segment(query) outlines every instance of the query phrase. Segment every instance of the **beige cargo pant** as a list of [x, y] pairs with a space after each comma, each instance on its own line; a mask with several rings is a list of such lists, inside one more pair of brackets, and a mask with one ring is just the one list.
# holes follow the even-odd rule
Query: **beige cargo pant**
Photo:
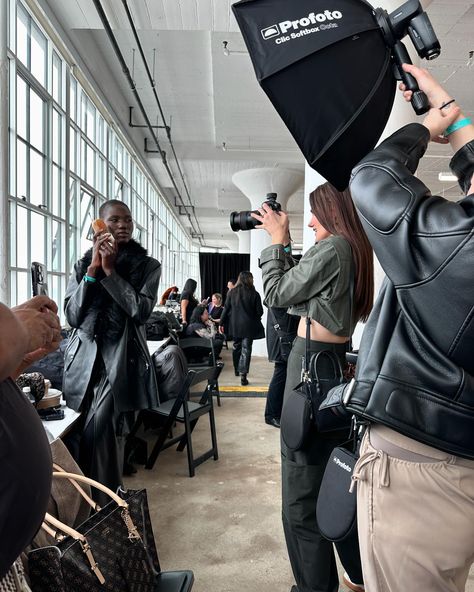
[[376, 450], [371, 444], [369, 430], [362, 441], [360, 458], [354, 472], [357, 482], [359, 540], [366, 592], [464, 592], [470, 567], [474, 560], [474, 462], [453, 456], [390, 431], [396, 445], [428, 458], [428, 462], [412, 462], [387, 455], [383, 450]]

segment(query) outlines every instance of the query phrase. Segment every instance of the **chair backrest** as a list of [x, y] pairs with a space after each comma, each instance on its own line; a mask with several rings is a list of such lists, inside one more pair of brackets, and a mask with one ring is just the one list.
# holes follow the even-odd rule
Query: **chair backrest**
[[212, 365], [215, 366], [216, 364], [216, 358], [214, 350], [214, 344], [212, 338], [196, 337], [188, 337], [179, 340], [179, 345], [184, 352], [189, 362], [189, 357], [194, 353], [202, 353], [203, 357], [207, 353], [212, 353]]

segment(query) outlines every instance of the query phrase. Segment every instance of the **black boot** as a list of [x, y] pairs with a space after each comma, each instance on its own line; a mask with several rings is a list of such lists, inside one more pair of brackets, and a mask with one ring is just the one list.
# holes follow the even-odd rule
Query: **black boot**
[[246, 374], [242, 374], [241, 377], [241, 385], [244, 386], [248, 385], [249, 383], [247, 379], [247, 375]]

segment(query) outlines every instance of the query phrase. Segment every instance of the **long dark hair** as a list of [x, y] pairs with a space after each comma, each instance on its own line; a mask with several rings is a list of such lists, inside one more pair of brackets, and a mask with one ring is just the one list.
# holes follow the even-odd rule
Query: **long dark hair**
[[233, 298], [238, 300], [242, 300], [249, 296], [251, 292], [255, 291], [253, 280], [253, 275], [249, 270], [240, 272], [236, 283], [234, 287], [231, 292], [231, 295], [233, 292]]
[[206, 308], [204, 305], [197, 305], [192, 314], [190, 320], [190, 324], [197, 323], [203, 323], [201, 317], [204, 312], [205, 312]]
[[236, 283], [234, 289], [238, 287], [240, 287], [249, 290], [255, 290], [253, 280], [253, 274], [249, 271], [243, 271], [241, 272], [240, 272]]
[[355, 269], [354, 317], [363, 321], [367, 320], [373, 305], [374, 285], [373, 251], [361, 224], [348, 189], [341, 192], [337, 191], [330, 183], [326, 183], [316, 188], [310, 195], [311, 211], [326, 230], [332, 234], [342, 236], [349, 242], [352, 249]]

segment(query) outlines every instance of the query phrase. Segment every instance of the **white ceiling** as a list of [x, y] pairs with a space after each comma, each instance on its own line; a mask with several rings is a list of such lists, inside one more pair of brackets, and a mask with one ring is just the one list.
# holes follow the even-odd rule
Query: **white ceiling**
[[[228, 214], [235, 209], [249, 209], [249, 202], [232, 183], [232, 173], [248, 168], [263, 167], [285, 167], [304, 170], [304, 161], [294, 141], [256, 81], [250, 60], [231, 10], [231, 0], [129, 0], [129, 4], [150, 68], [155, 58], [154, 75], [158, 96], [171, 131], [172, 138], [206, 244], [238, 251], [238, 239], [228, 226]], [[129, 107], [136, 104], [107, 37], [92, 0], [40, 0], [43, 7], [55, 17], [94, 78], [98, 82], [109, 105], [139, 151], [143, 154], [158, 182], [172, 204], [171, 183], [157, 155], [143, 153], [144, 139], [148, 135], [148, 148], [154, 148], [148, 130], [128, 128]], [[474, 65], [468, 65], [469, 51], [474, 50], [474, 2], [462, 0], [433, 0], [427, 10], [442, 47], [441, 57], [424, 65], [443, 81], [467, 114], [474, 115]], [[151, 121], [157, 123], [158, 110], [143, 66], [130, 29], [121, 0], [101, 0]], [[438, 182], [438, 172], [448, 170], [450, 149], [433, 143], [419, 170], [420, 178], [434, 191], [456, 200], [460, 194], [456, 184]], [[291, 197], [288, 208], [292, 218], [293, 235], [296, 242], [302, 241], [303, 191]], [[176, 171], [164, 130], [157, 135], [172, 167]], [[139, 110], [134, 108], [134, 123], [142, 123]], [[229, 56], [223, 54], [223, 41], [228, 41]], [[384, 7], [388, 2], [381, 0], [378, 5]], [[186, 217], [181, 220], [189, 228]]]

